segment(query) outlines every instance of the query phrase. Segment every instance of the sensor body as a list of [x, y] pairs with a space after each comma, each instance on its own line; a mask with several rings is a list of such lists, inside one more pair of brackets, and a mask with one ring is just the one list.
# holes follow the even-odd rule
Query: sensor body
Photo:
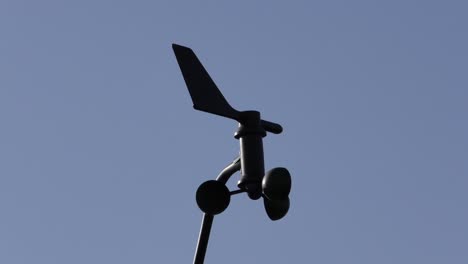
[[240, 145], [241, 174], [241, 178], [238, 183], [239, 188], [246, 191], [248, 195], [251, 199], [256, 200], [260, 198], [262, 194], [261, 184], [263, 176], [265, 175], [263, 148], [263, 139], [266, 135], [266, 131], [261, 124], [260, 112], [256, 111], [244, 111], [240, 113], [239, 124], [239, 129], [235, 134], [235, 138], [239, 139]]

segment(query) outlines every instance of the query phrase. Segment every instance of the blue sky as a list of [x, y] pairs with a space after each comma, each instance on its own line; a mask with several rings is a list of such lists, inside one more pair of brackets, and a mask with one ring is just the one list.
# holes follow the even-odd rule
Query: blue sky
[[[172, 42], [188, 46], [194, 50], [232, 105], [239, 110], [261, 110], [263, 118], [283, 124], [284, 134], [268, 135], [264, 140], [266, 169], [281, 166], [288, 167], [293, 177], [290, 213], [283, 219], [274, 223], [269, 220], [260, 201], [251, 201], [244, 195], [234, 196], [228, 209], [215, 219], [205, 263], [450, 263], [468, 263], [468, 191], [468, 78], [467, 4], [461, 1], [216, 1], [18, 1], [2, 0], [0, 9], [0, 263], [16, 264], [25, 263], [191, 263], [202, 217], [193, 197], [199, 184], [214, 177], [238, 154], [238, 142], [233, 137], [237, 123], [194, 110], [171, 48]], [[235, 189], [236, 175], [228, 185]]]

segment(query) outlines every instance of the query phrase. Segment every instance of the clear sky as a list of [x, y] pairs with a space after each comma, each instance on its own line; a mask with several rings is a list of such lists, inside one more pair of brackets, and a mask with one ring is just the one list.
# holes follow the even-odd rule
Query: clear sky
[[[468, 64], [467, 3], [462, 1], [222, 1], [37, 1], [1, 0], [0, 5], [0, 263], [11, 264], [192, 263], [202, 214], [195, 203], [195, 191], [202, 182], [214, 178], [238, 153], [238, 142], [233, 137], [237, 123], [194, 110], [171, 47], [172, 42], [188, 46], [194, 50], [232, 105], [240, 110], [261, 110], [263, 118], [283, 124], [283, 135], [268, 135], [264, 140], [266, 169], [281, 166], [288, 167], [293, 177], [290, 213], [276, 223], [269, 220], [260, 201], [251, 201], [244, 195], [234, 196], [228, 209], [215, 219], [205, 263], [305, 263], [338, 264], [468, 263]], [[228, 186], [234, 190], [237, 173]]]

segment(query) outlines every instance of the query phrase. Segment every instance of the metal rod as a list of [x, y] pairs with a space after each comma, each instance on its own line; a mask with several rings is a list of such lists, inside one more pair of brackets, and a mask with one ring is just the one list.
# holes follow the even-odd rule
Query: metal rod
[[[194, 258], [194, 264], [203, 264], [206, 253], [207, 248], [211, 229], [214, 218], [214, 215], [204, 214], [203, 217], [197, 245]], [[230, 177], [236, 172], [240, 170], [241, 166], [239, 157], [237, 158], [222, 171], [218, 176], [216, 180], [226, 184]]]
[[240, 190], [235, 190], [230, 192], [231, 197], [233, 195], [235, 195], [241, 193], [246, 192], [246, 190], [238, 189]]
[[198, 241], [194, 259], [194, 264], [203, 264], [208, 244], [209, 237], [214, 217], [214, 215], [206, 214], [204, 214], [203, 217], [201, 228]]
[[216, 180], [225, 184], [226, 184], [229, 179], [233, 174], [241, 169], [241, 166], [240, 157], [238, 157], [222, 171], [221, 172], [216, 179]]

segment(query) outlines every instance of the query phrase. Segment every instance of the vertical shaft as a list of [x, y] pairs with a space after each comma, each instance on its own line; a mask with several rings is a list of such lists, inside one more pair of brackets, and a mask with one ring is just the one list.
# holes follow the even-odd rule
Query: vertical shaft
[[204, 213], [198, 241], [194, 259], [194, 264], [203, 264], [208, 244], [208, 242], [212, 225], [214, 217], [214, 215], [206, 214], [205, 215]]
[[241, 172], [242, 176], [238, 184], [239, 188], [247, 191], [248, 196], [252, 199], [256, 200], [261, 197], [261, 182], [264, 175], [264, 159], [262, 138], [266, 136], [266, 131], [261, 125], [260, 113], [257, 111], [245, 111], [240, 113], [240, 125], [238, 130], [235, 134], [235, 138], [239, 139], [240, 143]]

